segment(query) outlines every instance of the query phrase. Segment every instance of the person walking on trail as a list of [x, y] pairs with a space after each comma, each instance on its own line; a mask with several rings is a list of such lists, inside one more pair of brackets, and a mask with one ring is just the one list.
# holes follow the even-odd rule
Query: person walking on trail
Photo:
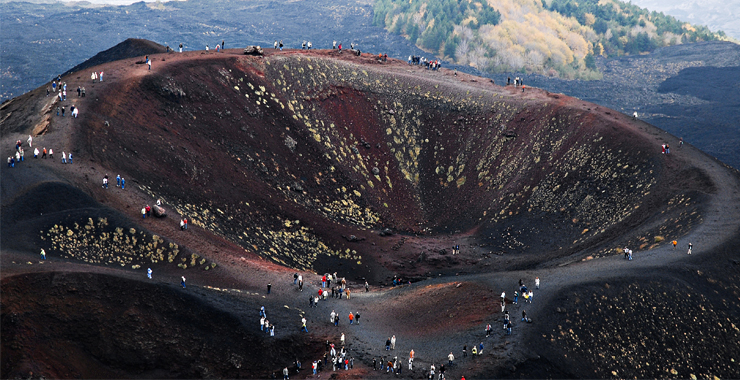
[[492, 328], [490, 324], [487, 324], [485, 331], [486, 331], [486, 337], [490, 337], [492, 330]]
[[66, 160], [67, 162], [66, 157], [66, 152], [63, 151], [62, 155], [62, 159], [61, 160], [63, 164], [66, 164], [67, 163]]
[[183, 45], [181, 42], [179, 45], [179, 51], [181, 54], [183, 49]]
[[279, 50], [282, 51], [283, 49], [283, 42], [284, 41], [280, 40], [279, 45]]
[[117, 175], [116, 179], [117, 183], [116, 187], [120, 187], [121, 183], [121, 176], [119, 175]]
[[366, 292], [369, 292], [369, 285], [367, 281], [365, 281], [365, 286]]
[[514, 298], [513, 302], [514, 304], [518, 304], [518, 298], [519, 294], [516, 290], [514, 293]]
[[71, 164], [73, 163], [73, 159], [71, 151], [68, 155], [68, 163]]
[[42, 247], [40, 254], [42, 259], [45, 260], [46, 260], [46, 253], [44, 249]]
[[535, 289], [539, 289], [540, 287], [540, 281], [539, 277], [536, 277], [535, 280]]
[[342, 347], [342, 349], [344, 348], [345, 344], [345, 335], [343, 332], [340, 337], [340, 343]]
[[32, 148], [32, 143], [33, 139], [31, 135], [30, 134], [27, 140], [27, 141], [29, 148]]
[[268, 283], [267, 286], [267, 294], [270, 294], [271, 290], [271, 283]]
[[38, 148], [34, 148], [34, 158], [38, 158], [39, 152]]
[[479, 356], [483, 354], [483, 351], [484, 347], [483, 342], [481, 342], [478, 347], [478, 354]]
[[333, 323], [334, 323], [336, 315], [336, 313], [333, 309], [330, 315], [330, 322]]
[[391, 350], [395, 350], [396, 340], [396, 338], [394, 334], [391, 339]]
[[527, 317], [526, 310], [522, 310], [522, 320], [523, 322], [527, 322], [529, 321]]
[[[121, 180], [121, 188], [122, 190], [125, 189], [125, 178], [122, 177]], [[186, 230], [187, 228], [187, 220], [186, 222]]]
[[42, 158], [45, 159], [46, 159], [47, 154], [47, 150], [44, 146], [42, 153]]
[[389, 351], [391, 346], [391, 342], [390, 337], [386, 340], [386, 351]]
[[181, 276], [181, 286], [184, 288], [186, 288], [186, 280], [184, 276]]
[[477, 346], [475, 345], [474, 344], [471, 350], [472, 357], [475, 358], [477, 355]]
[[674, 250], [677, 248], [677, 242], [678, 244], [677, 240], [673, 240], [672, 242]]
[[294, 281], [294, 285], [297, 284], [298, 274], [296, 273], [294, 273], [293, 277]]
[[152, 270], [153, 269], [149, 268], [147, 270], [147, 276], [150, 280], [152, 277]]
[[453, 365], [454, 357], [453, 353], [451, 351], [448, 356], [448, 362], [449, 366], [451, 366]]
[[307, 334], [308, 333], [306, 323], [307, 321], [304, 316], [301, 321], [302, 323], [301, 331], [303, 332], [304, 330]]
[[151, 64], [152, 66], [151, 59], [148, 59], [147, 61], [148, 67], [149, 72], [151, 69]]
[[350, 312], [348, 317], [349, 319], [350, 325], [352, 325], [354, 321], [355, 318], [353, 313], [351, 312]]
[[693, 243], [692, 245], [691, 241], [689, 244], [688, 242], [688, 250], [687, 254], [692, 254]]
[[108, 179], [106, 175], [103, 179], [103, 183], [102, 187], [106, 189], [108, 189]]
[[355, 319], [357, 323], [358, 326], [360, 323], [360, 313], [358, 312], [356, 313], [355, 314]]
[[289, 371], [287, 367], [286, 366], [283, 370], [283, 372], [284, 380], [289, 380]]
[[261, 316], [260, 321], [260, 330], [263, 331], [264, 331], [265, 319], [265, 317], [263, 316]]
[[52, 159], [53, 159], [53, 149], [50, 148], [49, 151], [49, 158]]
[[145, 219], [147, 215], [146, 213], [146, 209], [145, 207], [141, 209], [142, 217], [142, 219]]

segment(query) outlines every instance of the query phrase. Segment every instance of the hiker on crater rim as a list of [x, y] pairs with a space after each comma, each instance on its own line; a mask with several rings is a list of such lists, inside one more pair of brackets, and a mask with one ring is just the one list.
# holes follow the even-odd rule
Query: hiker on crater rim
[[689, 244], [688, 242], [688, 250], [687, 254], [692, 254], [693, 243], [692, 245], [691, 241]]
[[181, 54], [183, 49], [183, 45], [181, 42], [179, 45], [179, 51]]

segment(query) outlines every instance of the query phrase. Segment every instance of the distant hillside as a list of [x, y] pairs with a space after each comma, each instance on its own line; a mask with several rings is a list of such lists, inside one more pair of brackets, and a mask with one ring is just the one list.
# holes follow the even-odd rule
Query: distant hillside
[[101, 52], [80, 64], [67, 71], [64, 75], [101, 64], [123, 59], [152, 54], [167, 52], [167, 47], [145, 39], [138, 39], [130, 38], [106, 50]]
[[443, 1], [429, 0], [376, 0], [374, 8], [374, 23], [392, 32], [401, 34], [420, 47], [464, 65], [469, 65], [485, 72], [510, 72], [514, 71], [572, 78], [592, 79], [600, 77], [593, 56], [616, 56], [649, 52], [658, 47], [690, 42], [725, 39], [724, 32], [713, 33], [705, 27], [683, 23], [669, 16], [616, 0], [447, 0]]

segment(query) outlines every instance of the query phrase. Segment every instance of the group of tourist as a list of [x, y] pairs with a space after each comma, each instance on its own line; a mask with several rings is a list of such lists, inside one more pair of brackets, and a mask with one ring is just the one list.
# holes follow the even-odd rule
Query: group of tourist
[[[15, 153], [7, 158], [7, 163], [9, 168], [14, 168], [16, 163], [25, 162], [25, 150], [22, 142], [20, 139], [15, 142]], [[40, 152], [37, 146], [33, 152], [34, 158], [38, 158], [41, 153], [41, 158], [46, 159], [48, 154], [49, 158], [53, 159], [54, 150], [50, 148], [48, 151], [45, 146]], [[73, 164], [73, 155], [71, 151], [68, 155], [65, 151], [63, 151], [61, 161], [64, 164]], [[33, 138], [30, 134], [27, 140], [28, 148], [32, 148]]]

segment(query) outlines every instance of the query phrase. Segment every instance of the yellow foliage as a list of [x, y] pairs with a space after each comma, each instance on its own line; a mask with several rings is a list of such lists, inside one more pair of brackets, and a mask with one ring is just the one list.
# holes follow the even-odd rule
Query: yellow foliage
[[596, 19], [594, 15], [590, 13], [585, 13], [584, 16], [585, 22], [587, 26], [591, 26], [595, 23]]

